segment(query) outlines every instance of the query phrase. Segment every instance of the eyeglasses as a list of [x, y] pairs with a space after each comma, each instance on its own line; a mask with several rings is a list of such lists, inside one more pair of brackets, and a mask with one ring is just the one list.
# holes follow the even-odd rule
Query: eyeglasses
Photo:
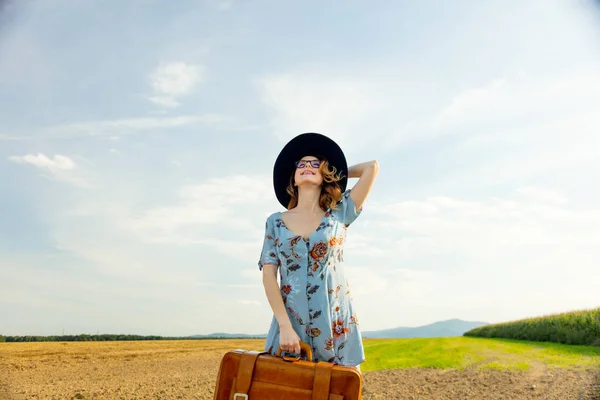
[[314, 168], [318, 168], [321, 164], [321, 160], [317, 160], [319, 159], [315, 160], [306, 161], [308, 160], [302, 160], [296, 161], [295, 165], [296, 165], [297, 168], [305, 168], [307, 164], [309, 164]]

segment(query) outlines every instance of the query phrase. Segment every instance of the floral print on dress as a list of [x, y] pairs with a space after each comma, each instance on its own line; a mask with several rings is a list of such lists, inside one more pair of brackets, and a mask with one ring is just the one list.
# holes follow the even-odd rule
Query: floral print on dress
[[[292, 325], [301, 340], [309, 344], [313, 351], [313, 361], [324, 361], [333, 362], [343, 365], [359, 365], [365, 358], [361, 335], [357, 319], [357, 314], [352, 302], [349, 283], [345, 276], [343, 262], [343, 249], [348, 228], [363, 210], [357, 209], [350, 195], [350, 190], [346, 190], [336, 207], [327, 210], [319, 226], [307, 237], [295, 234], [285, 225], [281, 212], [273, 213], [267, 218], [263, 246], [258, 264], [260, 271], [266, 263], [277, 266], [282, 298]], [[275, 355], [279, 347], [279, 325], [274, 314], [271, 323], [264, 346], [265, 351]]]

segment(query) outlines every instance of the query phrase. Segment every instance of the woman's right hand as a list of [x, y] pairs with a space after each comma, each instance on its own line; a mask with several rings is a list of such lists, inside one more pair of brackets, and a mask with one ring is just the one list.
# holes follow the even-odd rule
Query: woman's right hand
[[280, 337], [279, 341], [281, 350], [289, 353], [301, 355], [300, 339], [299, 337], [291, 325], [286, 325], [280, 328]]

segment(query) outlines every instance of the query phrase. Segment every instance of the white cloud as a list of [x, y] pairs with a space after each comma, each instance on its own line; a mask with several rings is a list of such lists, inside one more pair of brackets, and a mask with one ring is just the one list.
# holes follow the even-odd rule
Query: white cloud
[[403, 124], [401, 129], [384, 141], [387, 148], [392, 149], [398, 146], [419, 148], [425, 143], [436, 148], [438, 155], [450, 164], [448, 170], [434, 178], [439, 181], [430, 183], [455, 189], [459, 185], [472, 187], [476, 185], [494, 186], [534, 179], [540, 176], [552, 174], [557, 177], [566, 177], [567, 171], [591, 178], [600, 168], [600, 112], [600, 79], [595, 72], [591, 73], [585, 71], [571, 71], [561, 76], [541, 77], [524, 74], [517, 76], [508, 76], [494, 80], [487, 84], [460, 92], [443, 108], [429, 111], [429, 116]]
[[172, 63], [160, 65], [150, 76], [151, 84], [156, 91], [168, 95], [180, 95], [189, 93], [195, 85], [203, 80], [203, 69], [201, 66], [191, 65], [181, 62], [172, 62]]
[[196, 282], [196, 285], [201, 287], [210, 286], [208, 287], [213, 287], [217, 286], [217, 283], [215, 282]]
[[130, 118], [111, 120], [98, 120], [45, 127], [35, 131], [36, 136], [55, 138], [67, 138], [81, 136], [105, 136], [110, 140], [115, 141], [120, 140], [120, 135], [129, 135], [159, 129], [168, 129], [201, 124], [206, 124], [210, 125], [223, 123], [229, 121], [226, 117], [214, 114], [206, 114], [204, 115], [186, 115], [171, 117], [148, 117]]
[[[529, 282], [534, 282], [526, 293], [514, 293], [510, 301], [517, 303], [527, 295], [535, 296], [535, 300], [527, 300], [531, 309], [548, 301], [548, 293], [563, 290], [567, 281], [582, 288], [588, 287], [590, 277], [597, 276], [596, 262], [600, 245], [600, 210], [571, 208], [565, 196], [540, 188], [524, 188], [507, 198], [491, 198], [485, 201], [467, 201], [445, 197], [431, 197], [416, 201], [402, 201], [371, 212], [380, 214], [364, 233], [373, 237], [372, 245], [390, 249], [383, 256], [373, 253], [367, 259], [392, 267], [398, 263], [402, 265], [429, 265], [446, 281], [455, 285], [456, 290], [475, 296], [483, 295], [482, 288], [489, 285], [490, 301], [501, 301], [503, 290], [513, 291]], [[583, 295], [578, 302], [565, 302], [564, 306], [588, 306]], [[452, 294], [440, 292], [437, 297], [449, 296]], [[563, 275], [568, 270], [568, 278]], [[516, 276], [520, 281], [514, 282]]]
[[336, 140], [352, 157], [376, 150], [373, 154], [390, 153], [399, 147], [422, 146], [424, 142], [444, 148], [442, 155], [451, 154], [462, 161], [457, 166], [476, 165], [476, 168], [461, 168], [439, 175], [450, 188], [456, 181], [498, 184], [552, 172], [558, 173], [574, 166], [600, 171], [600, 112], [600, 79], [594, 70], [581, 69], [564, 72], [561, 76], [524, 73], [502, 75], [480, 86], [468, 87], [451, 96], [446, 86], [439, 89], [443, 94], [433, 101], [423, 94], [425, 86], [403, 84], [385, 76], [377, 77], [374, 71], [366, 71], [356, 78], [344, 72], [338, 73], [320, 72], [308, 73], [300, 71], [268, 76], [259, 81], [262, 99], [271, 112], [270, 125], [275, 135], [284, 141], [304, 131], [322, 132]]
[[260, 306], [261, 304], [261, 302], [256, 300], [239, 300], [238, 303], [245, 305], [256, 305]]
[[[181, 253], [196, 252], [206, 248], [222, 257], [214, 259], [198, 260], [199, 274], [203, 275], [203, 269], [209, 270], [251, 262], [254, 266], [258, 260], [264, 229], [263, 215], [269, 207], [267, 177], [230, 176], [222, 178], [209, 179], [199, 184], [182, 186], [175, 201], [161, 205], [140, 210], [139, 202], [132, 198], [131, 203], [111, 200], [116, 193], [109, 190], [102, 193], [111, 193], [107, 200], [95, 195], [86, 202], [70, 206], [62, 213], [56, 213], [57, 226], [54, 230], [53, 241], [61, 251], [75, 254], [80, 258], [89, 261], [105, 274], [122, 279], [129, 279], [141, 273], [154, 275], [149, 280], [163, 281], [171, 279], [165, 265], [175, 266], [189, 264], [189, 259], [183, 256], [181, 260], [156, 258], [156, 253], [168, 252]], [[228, 284], [249, 285], [259, 277], [257, 266], [249, 269], [255, 273], [247, 276], [241, 271], [236, 271], [237, 281], [219, 274], [205, 275], [203, 281], [228, 280]], [[152, 196], [152, 192], [146, 192], [139, 195], [145, 197]], [[86, 235], [81, 234], [81, 227], [85, 226]]]
[[[433, 119], [432, 124], [433, 129], [447, 131], [454, 128], [485, 128], [496, 125], [507, 126], [519, 125], [521, 128], [542, 123], [548, 118], [552, 120], [560, 119], [598, 109], [600, 105], [600, 78], [595, 71], [590, 73], [584, 72], [573, 72], [569, 75], [551, 79], [533, 79], [528, 76], [498, 79], [483, 87], [472, 89], [459, 94], [454, 98], [449, 106], [443, 110]], [[503, 135], [497, 135], [498, 140], [504, 139]]]
[[271, 125], [272, 131], [280, 138], [286, 140], [303, 132], [317, 132], [325, 134], [338, 142], [344, 149], [355, 150], [367, 145], [367, 132], [370, 141], [387, 132], [374, 128], [379, 125], [375, 117], [388, 110], [390, 105], [385, 96], [381, 85], [374, 81], [343, 76], [333, 73], [310, 74], [306, 73], [289, 73], [265, 77], [258, 82], [261, 92], [263, 102], [272, 110]]
[[[361, 226], [358, 219], [350, 230], [345, 257], [350, 264], [347, 270], [361, 321], [369, 330], [426, 323], [449, 318], [496, 321], [597, 305], [594, 286], [598, 276], [597, 266], [600, 244], [600, 211], [595, 208], [576, 208], [565, 195], [542, 187], [529, 186], [515, 190], [511, 195], [500, 198], [492, 197], [482, 200], [469, 200], [446, 196], [434, 196], [385, 204], [367, 209], [370, 222], [369, 226]], [[354, 245], [352, 236], [359, 236], [358, 245]]]
[[26, 140], [30, 138], [26, 136], [19, 136], [8, 134], [4, 134], [0, 133], [0, 141], [4, 140], [5, 141], [11, 141]]
[[82, 188], [92, 188], [92, 185], [79, 175], [76, 169], [77, 165], [71, 158], [59, 154], [55, 155], [51, 158], [39, 152], [37, 155], [29, 154], [22, 156], [10, 156], [8, 160], [18, 164], [29, 164], [43, 170], [48, 171], [51, 175], [43, 175], [41, 176], [54, 180], [63, 181]]
[[124, 133], [161, 128], [170, 128], [206, 122], [212, 122], [220, 120], [220, 117], [215, 115], [208, 116], [182, 116], [163, 118], [154, 118], [146, 117], [115, 120], [95, 121], [65, 125], [61, 127], [53, 128], [57, 130], [62, 128], [65, 131], [78, 131], [76, 132], [86, 131], [91, 135], [98, 135], [109, 134], [115, 132]]
[[21, 164], [28, 163], [40, 168], [45, 168], [49, 170], [54, 173], [61, 170], [71, 170], [75, 168], [75, 164], [71, 158], [59, 154], [54, 156], [53, 159], [47, 157], [46, 155], [39, 153], [38, 155], [34, 155], [30, 154], [23, 156], [13, 156], [9, 157], [9, 160]]
[[[396, 144], [406, 144], [414, 141], [434, 138], [447, 135], [465, 137], [470, 145], [485, 145], [512, 144], [521, 146], [542, 140], [572, 137], [588, 137], [598, 130], [598, 118], [593, 119], [594, 125], [582, 124], [580, 120], [582, 116], [589, 120], [600, 106], [600, 79], [594, 71], [571, 71], [568, 75], [541, 78], [524, 74], [517, 76], [504, 76], [479, 87], [469, 88], [455, 95], [447, 106], [423, 119], [408, 122], [401, 131], [398, 131], [392, 141]], [[561, 131], [547, 132], [558, 122], [561, 126]]]
[[[370, 257], [383, 256], [388, 254], [385, 248], [377, 243], [377, 239], [371, 235], [365, 233], [359, 228], [353, 227], [351, 232], [346, 241], [347, 245], [352, 247], [352, 255], [362, 255]], [[355, 225], [361, 224], [363, 228], [369, 226], [361, 217]]]
[[[369, 207], [349, 232], [345, 257], [348, 261], [345, 267], [362, 328], [367, 330], [432, 322], [437, 319], [453, 318], [489, 320], [491, 312], [495, 318], [514, 318], [520, 315], [587, 305], [592, 299], [592, 278], [596, 267], [592, 256], [598, 247], [600, 215], [597, 211], [572, 209], [566, 196], [541, 187], [529, 186], [516, 191], [513, 196], [478, 201], [446, 196], [436, 196]], [[271, 313], [264, 295], [256, 262], [262, 239], [264, 221], [262, 215], [270, 210], [271, 190], [269, 177], [229, 176], [180, 187], [176, 201], [139, 211], [133, 205], [100, 203], [90, 209], [70, 207], [73, 228], [60, 217], [60, 232], [53, 237], [61, 249], [92, 263], [106, 275], [139, 284], [134, 291], [139, 298], [144, 297], [144, 290], [160, 283], [163, 287], [154, 297], [181, 301], [190, 298], [213, 305], [218, 297], [214, 290], [235, 290], [236, 296], [228, 298], [226, 306], [234, 310], [236, 305], [258, 306], [255, 313], [244, 317], [245, 332], [266, 330], [253, 328], [257, 316], [270, 322]], [[213, 260], [198, 260], [198, 270], [173, 273], [190, 255], [175, 259], [167, 255], [190, 251], [195, 248], [217, 251], [224, 258]], [[210, 319], [215, 329], [223, 330], [228, 322], [208, 310], [198, 315]], [[584, 291], [557, 301], [549, 298], [549, 293], [566, 293], [578, 286]], [[496, 305], [502, 302], [511, 303], [510, 311], [503, 311]], [[370, 222], [368, 226], [359, 225], [367, 215]], [[568, 278], [562, 275], [566, 264], [569, 269]], [[217, 270], [237, 265], [219, 274]], [[86, 235], [78, 230], [85, 225]], [[147, 241], [159, 244], [148, 247]], [[221, 283], [227, 274], [227, 283]]]
[[189, 232], [189, 227], [199, 227], [225, 223], [242, 228], [246, 223], [244, 219], [236, 219], [237, 215], [252, 205], [256, 205], [271, 200], [271, 189], [268, 177], [251, 177], [240, 175], [223, 178], [213, 178], [205, 183], [193, 185], [185, 185], [178, 190], [178, 204], [167, 205], [143, 211], [136, 217], [130, 217], [123, 220], [127, 228], [142, 235], [146, 240], [181, 244], [198, 243], [209, 244], [226, 252], [231, 248], [227, 244], [213, 238], [203, 237], [204, 231], [196, 229]]
[[166, 107], [170, 108], [174, 108], [180, 105], [181, 104], [172, 97], [157, 96], [153, 96], [148, 98], [148, 100], [149, 100], [155, 104]]
[[521, 196], [525, 201], [529, 201], [535, 203], [542, 204], [559, 205], [567, 203], [568, 199], [564, 196], [554, 191], [543, 188], [530, 186], [517, 189], [517, 194]]
[[[367, 330], [389, 328], [401, 325], [406, 314], [410, 312], [410, 305], [427, 303], [435, 298], [435, 294], [444, 286], [440, 280], [440, 276], [428, 270], [421, 270], [402, 267], [393, 262], [393, 253], [391, 250], [386, 257], [389, 264], [384, 268], [376, 268], [374, 263], [370, 265], [361, 267], [346, 265], [344, 267], [346, 277], [350, 286], [351, 295], [358, 318], [362, 327], [367, 327]], [[417, 317], [416, 321], [426, 323], [422, 318]], [[389, 314], [392, 309], [394, 314]]]
[[528, 187], [518, 190], [513, 198], [492, 198], [487, 201], [466, 201], [441, 196], [428, 198], [418, 201], [404, 201], [388, 205], [384, 208], [372, 211], [387, 216], [384, 223], [378, 222], [374, 224], [389, 229], [394, 226], [404, 233], [398, 240], [400, 244], [407, 239], [422, 238], [430, 240], [431, 250], [438, 252], [462, 250], [469, 254], [494, 255], [526, 246], [549, 245], [574, 246], [600, 244], [600, 212], [593, 210], [581, 210], [566, 208], [567, 198], [557, 193], [541, 188]]
[[157, 95], [149, 97], [150, 101], [156, 104], [171, 108], [176, 107], [180, 104], [175, 98], [190, 94], [195, 87], [204, 81], [204, 67], [197, 65], [192, 65], [182, 62], [172, 62], [160, 65], [151, 73], [149, 77], [151, 85]]
[[[130, 192], [125, 195], [109, 188], [86, 198], [78, 196], [76, 204], [70, 204], [48, 218], [52, 233], [51, 239], [58, 254], [70, 259], [79, 272], [92, 275], [86, 279], [93, 280], [99, 275], [101, 281], [119, 281], [101, 294], [127, 303], [126, 310], [121, 310], [121, 314], [103, 317], [102, 321], [117, 319], [127, 329], [126, 315], [164, 300], [157, 313], [173, 308], [174, 313], [160, 317], [169, 324], [168, 328], [153, 327], [164, 331], [184, 329], [173, 327], [183, 323], [186, 330], [209, 324], [211, 330], [231, 330], [228, 316], [242, 305], [251, 307], [254, 311], [238, 320], [245, 332], [256, 330], [263, 334], [267, 328], [257, 328], [256, 320], [269, 320], [270, 308], [263, 303], [264, 293], [257, 264], [264, 228], [263, 214], [276, 203], [272, 198], [269, 177], [245, 176], [228, 176], [180, 186], [175, 199], [140, 208], [157, 188], [153, 187], [136, 195]], [[222, 304], [224, 313], [214, 313], [214, 309], [203, 307], [194, 310], [195, 304]], [[136, 329], [152, 329], [155, 321], [140, 322]], [[54, 296], [59, 293], [50, 286], [46, 291]], [[217, 212], [221, 218], [213, 224], [214, 216], [210, 212]], [[91, 298], [99, 302], [96, 292]], [[77, 291], [73, 297], [84, 296]], [[245, 275], [250, 269], [254, 274]], [[179, 307], [186, 303], [191, 307]]]
[[[257, 283], [251, 284], [252, 283], [232, 284], [228, 284], [224, 285], [227, 287], [236, 288], [262, 288], [264, 287], [261, 280], [260, 282], [262, 283]], [[252, 278], [255, 282], [256, 280], [256, 274], [253, 274]]]

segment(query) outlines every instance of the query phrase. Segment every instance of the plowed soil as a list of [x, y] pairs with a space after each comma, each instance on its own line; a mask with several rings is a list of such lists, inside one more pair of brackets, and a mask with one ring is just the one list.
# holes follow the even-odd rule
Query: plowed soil
[[[221, 358], [225, 352], [235, 349], [262, 350], [262, 340], [200, 340], [196, 341], [176, 341], [25, 343], [0, 343], [0, 400], [48, 399], [213, 399], [214, 387]], [[600, 374], [593, 370], [574, 370], [549, 368], [542, 364], [527, 371], [479, 370], [475, 367], [462, 370], [411, 369], [372, 371], [364, 372], [364, 399], [540, 399], [600, 399]]]

